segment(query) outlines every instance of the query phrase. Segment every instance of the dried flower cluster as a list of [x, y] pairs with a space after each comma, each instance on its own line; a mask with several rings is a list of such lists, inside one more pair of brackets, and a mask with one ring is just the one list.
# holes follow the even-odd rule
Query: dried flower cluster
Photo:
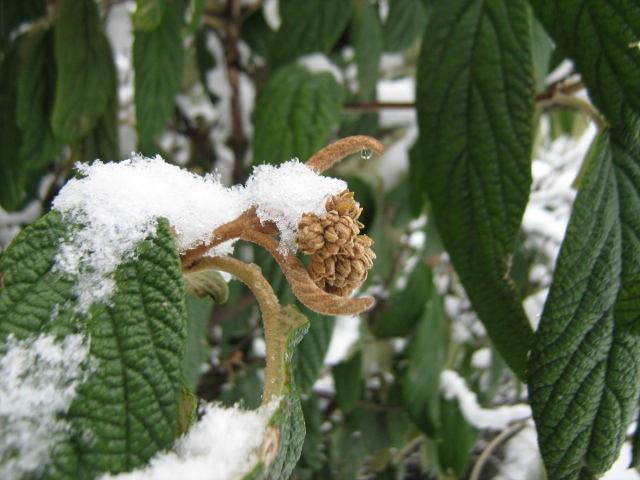
[[304, 215], [299, 223], [297, 242], [299, 249], [312, 257], [308, 270], [309, 275], [316, 285], [326, 292], [343, 297], [347, 297], [364, 282], [376, 256], [370, 247], [374, 243], [368, 236], [359, 234], [363, 225], [357, 220], [363, 210], [353, 196], [353, 192], [346, 190], [339, 195], [331, 197], [327, 200], [325, 207], [328, 212], [319, 216], [312, 214]]

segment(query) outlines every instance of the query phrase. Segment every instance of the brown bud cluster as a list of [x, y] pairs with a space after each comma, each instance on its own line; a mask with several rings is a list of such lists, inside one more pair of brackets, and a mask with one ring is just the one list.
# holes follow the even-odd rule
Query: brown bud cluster
[[362, 211], [358, 202], [354, 200], [352, 192], [347, 190], [328, 199], [325, 206], [327, 213], [318, 216], [313, 214], [304, 215], [299, 223], [297, 242], [299, 249], [312, 257], [308, 272], [312, 280], [324, 291], [340, 296], [348, 296], [367, 279], [367, 271], [372, 267], [375, 254], [369, 247], [374, 243], [368, 236], [359, 234], [363, 225], [357, 220]]

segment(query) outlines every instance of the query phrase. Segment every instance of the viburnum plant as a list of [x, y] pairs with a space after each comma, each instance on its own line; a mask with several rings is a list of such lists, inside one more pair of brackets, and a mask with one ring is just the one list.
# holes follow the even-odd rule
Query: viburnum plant
[[[94, 478], [105, 472], [116, 473], [144, 466], [157, 451], [172, 447], [175, 436], [187, 435], [178, 445], [179, 459], [161, 455], [149, 468], [178, 469], [182, 475], [199, 474], [202, 460], [216, 478], [288, 478], [300, 454], [304, 438], [304, 421], [290, 366], [292, 349], [308, 328], [308, 319], [293, 306], [283, 306], [258, 267], [224, 254], [238, 238], [262, 246], [276, 259], [297, 298], [314, 311], [329, 315], [352, 315], [371, 307], [374, 298], [348, 298], [364, 282], [375, 258], [369, 237], [359, 234], [361, 208], [341, 180], [320, 177], [320, 173], [348, 155], [365, 149], [382, 153], [382, 145], [371, 137], [359, 136], [342, 139], [321, 150], [303, 165], [293, 160], [277, 169], [267, 166], [257, 168], [245, 187], [223, 188], [215, 178], [201, 178], [161, 162], [140, 157], [120, 164], [96, 164], [80, 169], [85, 178], [70, 181], [54, 202], [54, 209], [23, 232], [1, 258], [0, 332], [6, 340], [0, 368], [3, 388], [15, 396], [10, 415], [3, 416], [3, 455], [0, 468], [4, 478]], [[262, 405], [256, 414], [259, 428], [244, 419], [226, 420], [209, 412], [205, 417], [206, 426], [194, 424], [197, 404], [182, 382], [181, 372], [186, 348], [185, 291], [223, 301], [226, 285], [217, 272], [227, 272], [248, 285], [258, 300], [263, 317], [266, 362]], [[206, 200], [208, 195], [227, 197], [211, 208], [213, 218], [205, 218], [190, 210], [191, 202]], [[189, 437], [190, 425], [198, 435], [224, 430], [221, 438], [203, 442]], [[178, 205], [152, 204], [158, 192], [173, 202], [181, 195]], [[312, 259], [307, 269], [296, 255], [296, 246]], [[219, 445], [230, 442], [236, 449], [230, 452]], [[199, 191], [194, 195], [180, 189], [187, 186]], [[167, 183], [177, 181], [174, 191], [167, 191]], [[207, 233], [207, 224], [220, 224]], [[132, 178], [139, 190], [130, 190]], [[232, 408], [227, 416], [239, 415]]]

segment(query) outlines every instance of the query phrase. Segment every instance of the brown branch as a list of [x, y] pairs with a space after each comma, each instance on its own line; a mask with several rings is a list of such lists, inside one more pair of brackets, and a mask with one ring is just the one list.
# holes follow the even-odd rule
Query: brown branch
[[364, 149], [369, 149], [379, 154], [383, 153], [384, 149], [381, 143], [372, 137], [361, 135], [343, 138], [323, 148], [309, 159], [306, 164], [310, 169], [318, 173], [321, 173], [349, 155], [360, 152]]

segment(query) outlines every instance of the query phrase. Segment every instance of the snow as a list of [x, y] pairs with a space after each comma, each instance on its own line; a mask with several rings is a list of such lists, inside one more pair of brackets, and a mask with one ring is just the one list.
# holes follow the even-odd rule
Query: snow
[[54, 335], [41, 334], [18, 341], [12, 334], [7, 338], [6, 351], [0, 359], [0, 441], [0, 479], [11, 480], [42, 474], [49, 463], [52, 450], [63, 439], [71, 435], [70, 426], [65, 420], [58, 419], [58, 415], [66, 413], [76, 395], [76, 390], [90, 372], [89, 349], [89, 339], [81, 334], [68, 335], [58, 341]]
[[324, 365], [334, 365], [339, 363], [346, 358], [351, 347], [357, 342], [360, 337], [360, 330], [361, 318], [358, 316], [337, 316], [332, 336], [324, 361]]
[[485, 429], [502, 430], [508, 427], [511, 423], [523, 420], [531, 417], [531, 410], [530, 406], [524, 404], [508, 405], [492, 408], [482, 408], [477, 401], [477, 395], [469, 389], [464, 380], [457, 372], [450, 370], [445, 370], [441, 373], [440, 380], [440, 387], [445, 398], [449, 400], [456, 398], [460, 404], [460, 408], [465, 418], [470, 424], [479, 429]]
[[280, 399], [275, 399], [256, 410], [244, 410], [237, 406], [225, 408], [217, 404], [207, 404], [204, 417], [191, 427], [187, 434], [176, 442], [173, 451], [162, 453], [153, 458], [147, 467], [132, 472], [115, 475], [105, 474], [99, 480], [171, 480], [182, 478], [193, 480], [231, 480], [243, 478], [261, 459], [267, 447], [277, 446], [277, 437], [272, 434], [273, 430], [268, 427], [269, 421], [280, 404]]
[[[340, 193], [348, 187], [344, 181], [318, 175], [295, 159], [278, 166], [262, 165], [255, 168], [245, 187], [224, 187], [215, 175], [199, 176], [173, 165], [165, 163], [160, 157], [150, 158], [136, 156], [120, 163], [104, 163], [97, 161], [90, 165], [79, 164], [75, 166], [84, 178], [70, 180], [53, 202], [54, 208], [62, 213], [67, 221], [81, 224], [87, 227], [75, 231], [63, 242], [57, 255], [55, 268], [79, 277], [76, 289], [79, 311], [86, 312], [93, 302], [108, 302], [115, 288], [111, 274], [124, 259], [135, 257], [137, 244], [146, 238], [154, 236], [158, 217], [166, 218], [174, 229], [178, 250], [183, 252], [202, 243], [211, 243], [214, 228], [233, 220], [254, 204], [258, 206], [257, 213], [262, 222], [273, 221], [281, 231], [281, 249], [283, 253], [295, 250], [294, 240], [297, 234], [297, 225], [303, 213], [324, 214], [326, 197]], [[210, 255], [225, 255], [233, 252], [233, 242], [226, 242], [210, 250]]]

